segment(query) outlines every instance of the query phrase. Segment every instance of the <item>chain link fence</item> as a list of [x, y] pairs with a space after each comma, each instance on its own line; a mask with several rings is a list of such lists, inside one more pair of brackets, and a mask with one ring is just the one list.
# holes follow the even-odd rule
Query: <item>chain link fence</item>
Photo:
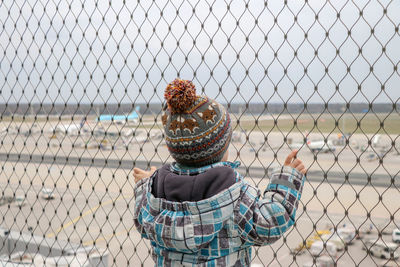
[[400, 57], [400, 1], [392, 1], [257, 1], [91, 1], [2, 0], [0, 4], [0, 182], [1, 186], [0, 207], [0, 259], [3, 263], [26, 262], [40, 266], [102, 266], [153, 266], [148, 241], [141, 239], [133, 224], [133, 167], [159, 166], [171, 160], [163, 140], [161, 113], [165, 85], [176, 77], [193, 80], [199, 92], [215, 99], [226, 106], [235, 124], [229, 159], [241, 161], [240, 171], [250, 183], [263, 190], [269, 181], [269, 170], [280, 164], [291, 149], [299, 149], [299, 156], [308, 167], [308, 177], [294, 227], [277, 244], [255, 249], [252, 266], [384, 266], [400, 266], [396, 258], [400, 251], [393, 242], [400, 239], [399, 192], [400, 75], [398, 69]]

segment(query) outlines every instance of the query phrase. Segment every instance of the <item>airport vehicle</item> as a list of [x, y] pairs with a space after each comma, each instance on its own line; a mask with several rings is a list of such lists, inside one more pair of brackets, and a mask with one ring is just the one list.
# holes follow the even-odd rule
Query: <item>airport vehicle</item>
[[25, 205], [25, 201], [23, 200], [25, 200], [25, 196], [21, 195], [20, 196], [16, 196], [15, 198], [15, 202], [18, 207], [21, 207]]
[[0, 136], [5, 135], [14, 135], [18, 134], [19, 130], [18, 131], [18, 126], [12, 127], [14, 126], [10, 126], [8, 127], [4, 127], [0, 132]]
[[381, 240], [375, 241], [377, 240], [370, 239], [369, 240], [365, 240], [365, 246], [363, 246], [363, 249], [366, 250], [373, 256], [384, 259], [390, 259], [394, 260], [399, 258], [399, 254], [396, 250], [398, 247], [398, 245], [392, 242], [384, 242]]
[[398, 243], [400, 243], [400, 229], [394, 229], [392, 233], [392, 238], [393, 242]]
[[305, 243], [301, 243], [295, 248], [290, 252], [293, 254], [299, 254], [303, 252], [304, 252], [304, 248], [310, 249], [313, 243], [321, 240], [321, 236], [326, 234], [330, 234], [331, 232], [328, 230], [318, 230], [316, 233], [308, 238], [307, 239]]
[[338, 228], [337, 231], [338, 236], [343, 240], [345, 244], [351, 244], [354, 239], [355, 239], [356, 235], [356, 231], [354, 227], [340, 227], [342, 228]]
[[327, 242], [331, 242], [335, 244], [337, 248], [338, 251], [340, 251], [344, 250], [345, 246], [344, 240], [336, 233], [333, 233], [329, 234], [325, 234], [321, 236], [321, 240]]
[[113, 122], [117, 124], [122, 124], [126, 122], [127, 123], [132, 122], [135, 124], [137, 124], [138, 123], [139, 115], [138, 116], [140, 108], [141, 107], [137, 106], [134, 111], [133, 111], [129, 114], [120, 115], [106, 114], [100, 115], [96, 120], [96, 121], [103, 122]]
[[43, 188], [42, 191], [42, 197], [47, 200], [50, 200], [55, 198], [53, 191], [53, 189], [45, 188]]
[[309, 252], [310, 250], [311, 255], [315, 256], [326, 255], [333, 257], [336, 257], [338, 249], [334, 242], [328, 241], [327, 242], [321, 241], [315, 241], [311, 246]]
[[374, 161], [378, 159], [378, 155], [375, 153], [371, 153], [367, 155], [367, 161], [369, 162]]

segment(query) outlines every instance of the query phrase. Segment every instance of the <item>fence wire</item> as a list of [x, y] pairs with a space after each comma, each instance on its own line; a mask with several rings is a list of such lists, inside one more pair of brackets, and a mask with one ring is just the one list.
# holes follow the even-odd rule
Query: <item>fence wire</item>
[[268, 182], [271, 168], [280, 165], [291, 149], [299, 149], [299, 156], [308, 167], [307, 179], [295, 225], [281, 240], [273, 245], [254, 249], [252, 266], [400, 266], [398, 259], [400, 235], [400, 194], [399, 190], [400, 76], [399, 72], [400, 50], [400, 1], [258, 1], [112, 1], [2, 0], [0, 4], [0, 182], [1, 186], [0, 211], [0, 262], [28, 263], [37, 266], [122, 266], [153, 266], [149, 242], [140, 237], [133, 225], [133, 167], [159, 166], [172, 160], [164, 144], [161, 120], [164, 88], [176, 77], [193, 80], [198, 92], [215, 99], [227, 107], [234, 124], [234, 132], [230, 149], [230, 161], [239, 160], [242, 164], [239, 169], [249, 182], [263, 190]]

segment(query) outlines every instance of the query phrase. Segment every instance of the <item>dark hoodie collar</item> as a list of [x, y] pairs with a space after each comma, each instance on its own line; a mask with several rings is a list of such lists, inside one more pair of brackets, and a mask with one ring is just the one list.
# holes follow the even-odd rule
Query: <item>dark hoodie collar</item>
[[238, 162], [219, 162], [210, 165], [198, 168], [184, 168], [175, 163], [168, 165], [164, 165], [153, 178], [152, 189], [152, 194], [157, 198], [162, 198], [172, 202], [197, 201], [203, 200], [213, 196], [228, 188], [237, 182], [235, 169], [241, 164]]
[[233, 169], [237, 169], [240, 165], [240, 161], [231, 162], [227, 161], [223, 161], [225, 162], [219, 162], [205, 166], [201, 167], [193, 168], [183, 166], [176, 162], [172, 163], [170, 166], [171, 171], [177, 174], [183, 174], [190, 175], [202, 173], [212, 168], [218, 167], [221, 166], [229, 167]]

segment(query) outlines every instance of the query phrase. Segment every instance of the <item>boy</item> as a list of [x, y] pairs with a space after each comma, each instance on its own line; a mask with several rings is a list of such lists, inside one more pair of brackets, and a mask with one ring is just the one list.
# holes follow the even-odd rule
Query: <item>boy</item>
[[270, 244], [276, 241], [293, 225], [304, 182], [306, 169], [300, 160], [295, 158], [297, 151], [293, 151], [287, 158], [283, 167], [273, 173], [269, 184], [263, 193], [247, 183], [235, 169], [239, 166], [239, 162], [232, 163], [227, 161], [229, 145], [232, 133], [230, 118], [224, 107], [211, 99], [196, 95], [193, 82], [177, 79], [167, 85], [164, 96], [167, 102], [167, 107], [162, 118], [168, 150], [176, 162], [165, 165], [157, 170], [153, 166], [149, 172], [136, 168], [133, 173], [136, 183], [134, 221], [137, 229], [143, 237], [150, 240], [152, 248], [152, 255], [156, 266], [250, 266], [252, 245], [260, 246]]

